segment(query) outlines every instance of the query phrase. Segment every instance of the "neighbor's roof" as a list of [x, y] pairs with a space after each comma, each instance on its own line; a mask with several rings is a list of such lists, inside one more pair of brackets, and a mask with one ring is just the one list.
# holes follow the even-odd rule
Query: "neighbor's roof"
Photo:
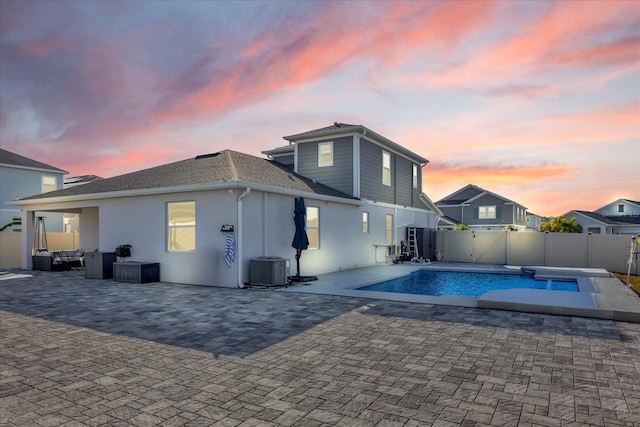
[[607, 225], [612, 226], [618, 225], [618, 222], [612, 219], [596, 213], [594, 212], [577, 210], [573, 210], [564, 215], [565, 219], [573, 212], [584, 216], [590, 219], [603, 223]]
[[409, 150], [362, 125], [355, 125], [335, 122], [333, 125], [301, 133], [282, 137], [286, 140], [297, 143], [312, 138], [337, 136], [354, 133], [363, 134], [366, 138], [379, 143], [400, 154], [420, 163], [428, 163], [427, 159]]
[[104, 193], [114, 193], [150, 189], [196, 186], [200, 184], [231, 184], [235, 183], [248, 184], [252, 183], [269, 187], [275, 187], [290, 190], [344, 198], [355, 199], [349, 195], [291, 172], [276, 162], [231, 150], [225, 150], [220, 152], [201, 156], [105, 179], [92, 181], [86, 184], [24, 198], [19, 201], [36, 200], [74, 196], [92, 195]]
[[17, 154], [0, 148], [0, 164], [13, 167], [32, 169], [42, 170], [65, 174], [69, 173], [68, 171], [43, 163]]
[[[526, 209], [526, 206], [500, 195], [484, 189], [478, 186], [472, 184], [468, 184], [435, 203], [440, 207], [447, 207], [458, 206], [470, 203], [479, 198], [485, 195], [490, 195], [503, 200], [508, 203], [512, 203], [516, 205], [521, 206]], [[456, 198], [460, 193], [470, 189], [474, 190], [472, 197], [462, 198]]]

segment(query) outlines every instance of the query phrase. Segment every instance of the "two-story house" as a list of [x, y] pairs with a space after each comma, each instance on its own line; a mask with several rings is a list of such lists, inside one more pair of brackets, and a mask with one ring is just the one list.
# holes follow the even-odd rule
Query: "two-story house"
[[[304, 197], [306, 204], [307, 233], [311, 242], [300, 261], [302, 275], [312, 275], [386, 262], [389, 248], [405, 240], [408, 227], [423, 230], [434, 229], [440, 212], [422, 191], [421, 170], [427, 160], [363, 126], [336, 124], [332, 126], [285, 137], [289, 145], [265, 152], [269, 158], [262, 158], [230, 150], [205, 155], [61, 190], [50, 194], [31, 197], [14, 202], [23, 209], [24, 224], [32, 224], [33, 212], [43, 209], [79, 213], [80, 248], [110, 251], [122, 244], [131, 244], [132, 259], [159, 262], [161, 281], [222, 286], [240, 286], [251, 280], [249, 268], [251, 261], [261, 257], [278, 257], [291, 260], [296, 252], [291, 246], [295, 230], [293, 215], [295, 197]], [[234, 234], [235, 256], [230, 266], [225, 262], [224, 255], [230, 232]], [[28, 269], [31, 259], [23, 253], [23, 266]], [[31, 247], [31, 242], [25, 241], [23, 247]]]
[[[63, 188], [63, 176], [69, 172], [58, 168], [0, 148], [0, 227], [7, 231], [14, 231], [18, 232], [22, 230], [21, 215], [20, 208], [9, 204], [9, 202], [32, 195], [50, 192]], [[36, 216], [43, 216], [45, 219], [46, 231], [57, 232], [63, 231], [63, 225], [62, 214], [49, 212], [38, 212]]]
[[469, 184], [435, 203], [446, 217], [447, 221], [444, 225], [439, 225], [440, 228], [456, 228], [452, 223], [468, 225], [469, 229], [484, 230], [499, 230], [508, 229], [514, 231], [524, 231], [527, 227], [526, 217], [527, 211], [526, 207], [514, 201], [474, 185]]
[[584, 233], [601, 234], [627, 234], [636, 235], [640, 234], [640, 201], [636, 201], [628, 199], [617, 199], [594, 211], [572, 210], [563, 215], [568, 218], [575, 217], [577, 223], [581, 225]]

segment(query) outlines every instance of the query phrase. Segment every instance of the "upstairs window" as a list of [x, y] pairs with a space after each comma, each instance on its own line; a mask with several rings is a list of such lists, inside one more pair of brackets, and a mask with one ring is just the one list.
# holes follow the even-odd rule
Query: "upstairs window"
[[391, 184], [391, 158], [390, 153], [383, 151], [382, 154], [382, 181], [383, 185], [390, 186]]
[[618, 205], [618, 213], [624, 213], [624, 206], [625, 205], [622, 204]]
[[307, 235], [309, 242], [308, 249], [319, 249], [319, 208], [317, 207], [308, 206], [306, 209], [306, 227]]
[[412, 173], [412, 180], [413, 188], [418, 188], [418, 166], [415, 164], [413, 164]]
[[51, 192], [51, 191], [55, 191], [57, 188], [56, 178], [53, 176], [42, 176], [42, 193]]
[[196, 236], [196, 212], [195, 201], [187, 201], [183, 202], [171, 202], [167, 203], [168, 251], [195, 251], [196, 246], [195, 242]]
[[478, 218], [481, 219], [495, 219], [496, 217], [496, 206], [480, 206], [478, 209]]
[[333, 166], [333, 142], [324, 142], [318, 144], [318, 167], [322, 167]]
[[367, 212], [363, 212], [362, 219], [362, 232], [364, 233], [368, 233], [369, 231], [369, 213]]

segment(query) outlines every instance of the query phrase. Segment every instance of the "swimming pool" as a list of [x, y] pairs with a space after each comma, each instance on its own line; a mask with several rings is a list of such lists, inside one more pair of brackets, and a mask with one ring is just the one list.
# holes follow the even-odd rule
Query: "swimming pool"
[[489, 291], [519, 288], [551, 290], [575, 292], [579, 292], [576, 280], [563, 281], [553, 280], [535, 280], [531, 274], [524, 273], [520, 274], [501, 274], [489, 273], [419, 270], [401, 277], [356, 288], [354, 290], [361, 290], [434, 296], [449, 295], [456, 295], [478, 297]]

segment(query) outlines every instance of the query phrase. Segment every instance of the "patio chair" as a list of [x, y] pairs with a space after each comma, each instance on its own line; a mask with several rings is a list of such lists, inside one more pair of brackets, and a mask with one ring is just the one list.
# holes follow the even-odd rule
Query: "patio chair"
[[62, 250], [60, 251], [55, 251], [51, 252], [52, 256], [53, 269], [65, 270], [68, 271], [75, 268], [78, 263], [70, 258], [67, 251]]

